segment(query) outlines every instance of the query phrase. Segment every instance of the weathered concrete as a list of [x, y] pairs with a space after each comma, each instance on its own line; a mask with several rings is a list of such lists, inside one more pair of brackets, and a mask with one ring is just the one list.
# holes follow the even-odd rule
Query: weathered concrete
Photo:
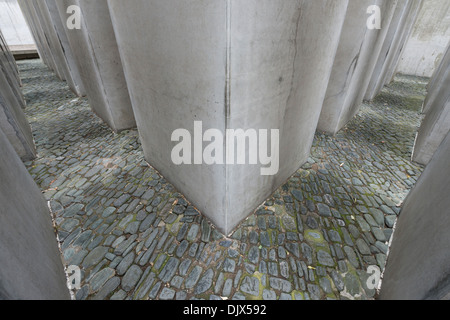
[[57, 245], [49, 211], [44, 200], [41, 192], [20, 160], [0, 128], [0, 204], [0, 260], [2, 264], [0, 271], [0, 299], [70, 299], [66, 284], [66, 280], [62, 263]]
[[433, 86], [429, 88], [429, 97], [425, 100], [424, 109], [426, 113], [425, 117], [417, 135], [415, 147], [413, 153], [412, 160], [425, 165], [429, 163], [433, 155], [444, 139], [450, 130], [450, 53], [447, 52], [436, 75], [439, 79], [433, 82]]
[[[115, 131], [119, 131], [135, 127], [136, 125], [126, 82], [108, 9], [106, 1], [98, 1], [84, 0], [80, 1], [70, 0], [56, 1], [59, 14], [65, 28], [67, 38], [73, 53], [93, 111]], [[68, 16], [66, 10], [69, 5], [78, 5], [82, 10], [82, 25], [80, 30], [75, 29], [69, 30], [65, 24]]]
[[384, 85], [388, 82], [386, 78], [391, 74], [392, 70], [396, 67], [394, 64], [399, 54], [399, 52], [407, 39], [405, 35], [414, 23], [423, 0], [399, 0], [398, 4], [391, 22], [388, 27], [388, 32], [385, 38], [384, 44], [379, 56], [378, 60], [367, 89], [364, 99], [370, 101], [374, 99], [382, 89]]
[[450, 252], [449, 248], [450, 238], [450, 216], [447, 211], [450, 206], [450, 198], [448, 194], [450, 183], [449, 161], [450, 157], [450, 134], [448, 134], [415, 186], [406, 199], [395, 230], [381, 287], [380, 298], [385, 300], [394, 299], [442, 299], [450, 293], [449, 277], [450, 273]]
[[33, 3], [39, 15], [47, 37], [49, 39], [50, 49], [56, 63], [60, 72], [60, 78], [66, 81], [69, 87], [75, 92], [77, 91], [76, 86], [73, 80], [68, 64], [67, 59], [62, 46], [60, 37], [59, 37], [46, 4], [45, 0], [37, 0], [32, 2]]
[[0, 0], [0, 30], [2, 30], [4, 36], [7, 44], [10, 46], [16, 46], [33, 45], [34, 41], [30, 30], [28, 26], [17, 2], [17, 0]]
[[5, 76], [1, 70], [0, 73], [0, 127], [4, 131], [10, 142], [14, 147], [17, 153], [22, 159], [24, 162], [35, 158], [36, 152], [30, 126], [27, 121], [20, 104], [18, 104]]
[[397, 71], [404, 74], [428, 77], [432, 76], [434, 71], [440, 63], [450, 40], [450, 2], [446, 0], [426, 0], [424, 3], [413, 29], [411, 36], [408, 41], [398, 66]]
[[65, 29], [66, 28], [61, 19], [59, 13], [55, 0], [44, 0], [50, 16], [56, 32], [59, 41], [62, 48], [62, 52], [66, 61], [68, 70], [70, 74], [72, 82], [68, 82], [69, 86], [76, 95], [81, 96], [87, 95], [81, 78], [80, 73], [71, 49], [67, 36]]
[[393, 81], [395, 76], [397, 73], [397, 67], [398, 65], [412, 31], [424, 2], [424, 0], [419, 0], [415, 2], [414, 1], [409, 11], [403, 27], [396, 40], [396, 44], [395, 48], [388, 61], [387, 60], [386, 71], [384, 77], [381, 81], [382, 85], [387, 85]]
[[59, 71], [55, 62], [49, 46], [49, 43], [41, 25], [40, 19], [32, 2], [24, 0], [18, 0], [21, 9], [31, 29], [40, 54], [40, 56], [44, 63], [53, 71], [58, 75]]
[[[373, 71], [377, 62], [387, 31], [397, 5], [397, 1], [350, 1], [335, 60], [327, 91], [317, 129], [334, 135], [344, 127], [347, 122], [351, 120], [358, 111], [361, 105]], [[381, 10], [381, 29], [368, 30], [366, 24], [368, 18], [367, 8], [371, 5], [378, 5]]]
[[17, 67], [8, 49], [4, 44], [2, 33], [0, 31], [0, 127], [4, 132], [11, 143], [22, 160], [27, 161], [35, 158], [36, 152], [30, 126], [22, 109], [25, 108], [25, 102], [20, 87], [21, 82], [18, 78], [18, 72]]
[[[146, 159], [182, 192], [226, 235], [307, 160], [323, 101], [347, 6], [346, 1], [221, 1], [170, 1], [134, 1], [133, 6], [115, 0], [108, 2], [131, 95]], [[172, 132], [181, 128], [193, 133], [194, 121], [203, 121], [203, 130], [216, 129], [225, 135], [225, 129], [269, 129], [280, 129], [279, 170], [275, 176], [261, 176], [261, 165], [227, 165], [221, 164], [175, 165], [171, 159], [171, 150], [175, 145], [171, 140]], [[249, 191], [249, 185], [259, 186]]]
[[428, 93], [424, 102], [423, 109], [423, 113], [427, 113], [429, 109], [434, 103], [435, 100], [439, 94], [440, 90], [439, 89], [444, 83], [445, 79], [448, 79], [450, 71], [449, 64], [450, 66], [450, 42], [445, 54], [440, 64], [434, 73], [428, 84]]

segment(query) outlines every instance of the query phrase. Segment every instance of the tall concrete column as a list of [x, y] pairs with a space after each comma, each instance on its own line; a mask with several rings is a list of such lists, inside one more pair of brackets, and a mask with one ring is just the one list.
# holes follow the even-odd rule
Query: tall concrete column
[[40, 48], [41, 57], [43, 61], [55, 74], [59, 75], [59, 71], [56, 64], [50, 49], [49, 44], [47, 37], [44, 32], [40, 21], [35, 8], [32, 1], [22, 0], [18, 0], [19, 5], [24, 13], [25, 17], [29, 24], [31, 29], [34, 30], [35, 37], [35, 41]]
[[392, 70], [388, 69], [394, 67], [391, 62], [397, 56], [398, 52], [402, 46], [402, 41], [406, 40], [403, 36], [405, 28], [407, 29], [412, 20], [411, 19], [411, 15], [417, 12], [417, 8], [421, 6], [423, 0], [399, 0], [396, 10], [389, 26], [388, 33], [387, 34], [375, 68], [364, 99], [371, 101], [377, 96], [382, 89], [386, 81], [386, 75]]
[[[55, 1], [61, 19], [65, 28], [66, 35], [79, 70], [92, 110], [116, 132], [135, 127], [136, 125], [124, 73], [106, 0], [65, 0]], [[76, 5], [80, 7], [82, 12], [81, 29], [69, 30], [65, 24], [68, 17], [66, 10], [71, 5]]]
[[38, 300], [51, 299], [55, 300], [70, 299], [60, 253], [58, 247], [49, 211], [41, 192], [18, 157], [15, 151], [0, 128], [0, 260], [2, 264], [0, 270], [0, 299], [23, 300]]
[[[146, 159], [170, 181], [224, 233], [228, 234], [307, 160], [319, 117], [347, 8], [347, 1], [258, 1], [254, 0], [244, 1], [227, 0], [217, 1], [196, 0], [190, 1], [135, 0], [132, 5], [120, 0], [113, 0], [108, 2], [131, 96]], [[271, 147], [279, 147], [272, 152], [279, 155], [279, 163], [274, 163], [275, 175], [261, 175], [268, 165], [249, 163], [254, 154], [248, 144], [243, 153], [246, 157], [246, 164], [232, 165], [238, 161], [224, 161], [225, 153], [229, 153], [234, 137], [225, 133], [229, 129], [255, 130], [261, 134], [262, 130], [279, 130], [279, 145], [274, 134]], [[181, 165], [175, 164], [171, 156], [175, 142], [171, 141], [172, 135], [178, 128], [190, 134], [195, 142], [194, 156]], [[205, 134], [222, 134], [223, 138], [216, 141], [216, 162], [202, 161], [203, 149], [209, 143], [202, 143], [202, 134], [209, 129]]]
[[450, 238], [450, 217], [449, 213], [450, 201], [448, 194], [450, 187], [450, 134], [445, 138], [413, 189], [405, 201], [396, 226], [382, 282], [379, 298], [382, 300], [450, 299], [450, 252], [449, 248]]
[[9, 47], [6, 42], [0, 30], [0, 64], [2, 64], [2, 69], [10, 88], [13, 92], [16, 100], [17, 100], [18, 104], [25, 108], [25, 103], [22, 92], [20, 88], [22, 85], [17, 66], [14, 58], [12, 53], [10, 52]]
[[72, 50], [68, 41], [64, 26], [61, 20], [58, 9], [57, 9], [55, 0], [40, 0], [40, 4], [44, 10], [48, 13], [50, 22], [53, 26], [56, 33], [55, 33], [60, 45], [62, 57], [66, 65], [67, 74], [68, 80], [68, 84], [72, 91], [79, 96], [85, 96], [85, 89], [81, 79], [77, 64], [75, 62], [75, 58], [73, 57]]
[[33, 3], [37, 11], [47, 37], [49, 41], [50, 49], [58, 68], [60, 71], [60, 79], [66, 81], [69, 87], [74, 91], [76, 91], [76, 86], [73, 80], [70, 72], [65, 54], [61, 44], [61, 41], [55, 29], [54, 23], [52, 21], [48, 8], [47, 8], [45, 0], [34, 0]]
[[33, 20], [27, 7], [23, 2], [23, 0], [17, 0], [17, 2], [22, 13], [26, 23], [31, 33], [39, 55], [39, 58], [44, 62], [42, 63], [47, 64], [46, 60], [47, 58], [45, 54], [45, 50], [43, 49], [41, 41], [37, 32], [37, 30]]
[[[399, 1], [385, 0], [375, 1], [371, 0], [361, 1], [350, 1], [346, 16], [327, 91], [317, 129], [333, 135], [340, 131], [353, 117], [359, 110], [381, 50], [392, 18]], [[381, 20], [381, 29], [368, 30], [367, 23], [368, 18], [367, 9], [372, 5], [380, 6]]]
[[436, 74], [436, 81], [433, 81], [433, 86], [429, 88], [429, 92], [424, 105], [425, 117], [419, 130], [413, 152], [412, 160], [421, 164], [427, 165], [435, 152], [450, 130], [450, 51], [448, 50]]
[[449, 79], [450, 67], [449, 69], [450, 61], [450, 42], [445, 54], [440, 63], [429, 82], [427, 88], [428, 92], [424, 103], [422, 112], [426, 114], [434, 103], [435, 99], [439, 96], [440, 90], [439, 88], [444, 84], [445, 79]]
[[383, 79], [381, 83], [384, 85], [391, 83], [394, 79], [395, 75], [398, 73], [397, 68], [398, 64], [407, 44], [409, 38], [412, 32], [414, 26], [417, 20], [419, 14], [425, 1], [423, 0], [419, 0], [414, 2], [409, 12], [402, 31], [401, 32], [398, 37], [397, 46], [394, 51], [387, 63], [386, 71]]
[[8, 49], [4, 44], [4, 39], [0, 31], [0, 127], [4, 132], [16, 151], [23, 161], [27, 161], [35, 158], [36, 152], [31, 130], [30, 126], [22, 109], [25, 107], [25, 102], [21, 93], [20, 84], [18, 80], [18, 73], [15, 61], [11, 61], [11, 54]]

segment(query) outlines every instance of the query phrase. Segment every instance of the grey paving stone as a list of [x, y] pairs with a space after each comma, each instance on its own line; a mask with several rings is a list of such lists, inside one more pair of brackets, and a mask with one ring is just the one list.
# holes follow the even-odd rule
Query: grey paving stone
[[164, 282], [169, 282], [175, 274], [180, 263], [179, 259], [172, 257], [171, 256], [161, 271], [158, 277]]
[[84, 258], [82, 266], [85, 268], [88, 268], [97, 264], [101, 261], [108, 251], [108, 248], [99, 246], [95, 248]]
[[139, 280], [143, 273], [140, 267], [136, 265], [132, 265], [125, 274], [122, 279], [122, 287], [125, 291], [129, 292], [132, 290]]
[[249, 276], [246, 276], [243, 280], [240, 286], [240, 290], [245, 293], [254, 296], [258, 297], [260, 293], [259, 286], [259, 282], [258, 278], [253, 277]]
[[212, 285], [213, 278], [214, 274], [214, 271], [211, 269], [207, 269], [209, 270], [206, 270], [198, 282], [194, 290], [195, 294], [200, 294], [206, 292]]

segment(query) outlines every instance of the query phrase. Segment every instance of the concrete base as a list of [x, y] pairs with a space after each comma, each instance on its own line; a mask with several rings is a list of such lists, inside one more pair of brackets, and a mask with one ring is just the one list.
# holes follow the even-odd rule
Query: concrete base
[[406, 199], [397, 224], [389, 254], [379, 297], [382, 300], [443, 299], [450, 294], [450, 252], [449, 248], [450, 238], [450, 217], [448, 209], [450, 205], [450, 198], [447, 193], [450, 188], [450, 169], [449, 165], [450, 153], [450, 134], [448, 134], [415, 186]]
[[[132, 6], [120, 0], [113, 0], [108, 2], [133, 104], [140, 136], [146, 159], [170, 181], [224, 233], [228, 234], [307, 160], [319, 117], [347, 8], [347, 1], [242, 1], [226, 0], [213, 2], [204, 0], [184, 1], [157, 1], [135, 0]], [[172, 133], [178, 129], [185, 129], [194, 137], [194, 121], [202, 121], [203, 131], [214, 129], [224, 135], [227, 129], [256, 129], [279, 129], [279, 157], [279, 169], [274, 176], [261, 176], [262, 165], [250, 165], [247, 151], [247, 164], [238, 165], [226, 164], [207, 165], [200, 159], [199, 164], [176, 165], [171, 159], [172, 148], [177, 144], [171, 141]], [[201, 158], [202, 149], [208, 145], [201, 142], [197, 144]], [[230, 146], [232, 138], [225, 138], [221, 145]], [[247, 186], [259, 186], [251, 190]]]
[[0, 129], [0, 243], [0, 299], [22, 300], [71, 299], [66, 284], [66, 279], [49, 212], [42, 194], [6, 137]]

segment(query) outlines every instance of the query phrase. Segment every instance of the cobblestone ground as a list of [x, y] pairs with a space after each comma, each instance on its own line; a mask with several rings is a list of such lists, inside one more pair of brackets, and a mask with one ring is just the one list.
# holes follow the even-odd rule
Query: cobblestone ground
[[416, 130], [420, 123], [419, 109], [425, 93], [426, 79], [399, 77], [371, 104], [366, 104], [352, 122], [334, 138], [317, 133], [309, 161], [280, 188], [227, 239], [218, 232], [161, 176], [145, 162], [136, 130], [114, 134], [90, 110], [87, 100], [78, 98], [37, 59], [19, 62], [25, 96], [28, 102], [26, 113], [32, 126], [39, 155], [37, 160], [25, 164], [49, 202], [64, 264], [80, 266], [82, 273], [82, 287], [73, 294], [79, 299], [373, 299], [377, 292], [367, 288], [368, 266], [384, 267], [390, 238], [402, 201], [421, 173], [423, 168], [414, 164], [410, 160]]

